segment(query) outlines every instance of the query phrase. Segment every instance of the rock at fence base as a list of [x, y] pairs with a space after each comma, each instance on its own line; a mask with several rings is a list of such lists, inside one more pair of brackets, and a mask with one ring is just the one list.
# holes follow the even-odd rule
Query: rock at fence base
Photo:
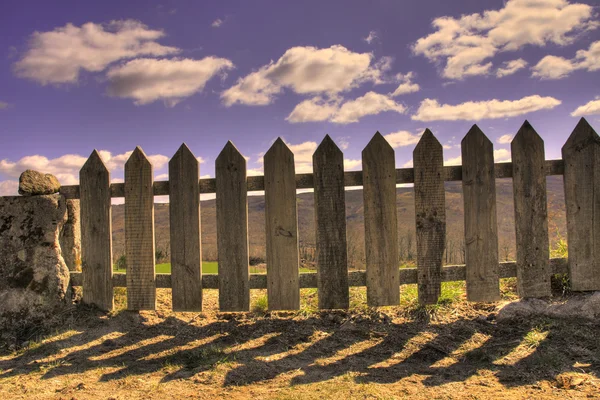
[[557, 318], [572, 319], [570, 318], [594, 320], [600, 318], [600, 292], [596, 292], [592, 294], [579, 294], [569, 298], [565, 301], [560, 303], [553, 303], [538, 299], [525, 299], [518, 301], [510, 302], [500, 306], [497, 315], [498, 322], [542, 316]]
[[64, 261], [59, 240], [61, 231], [67, 219], [67, 210], [65, 198], [58, 194], [29, 197], [0, 197], [0, 273], [0, 337], [18, 331], [14, 339], [29, 340], [28, 333], [53, 319], [70, 301], [69, 282], [69, 271]]
[[51, 174], [44, 174], [40, 172], [32, 170], [26, 170], [21, 175], [19, 179], [19, 188], [18, 190], [19, 194], [26, 196], [39, 195], [47, 195], [57, 193], [60, 188], [60, 184], [55, 176]]

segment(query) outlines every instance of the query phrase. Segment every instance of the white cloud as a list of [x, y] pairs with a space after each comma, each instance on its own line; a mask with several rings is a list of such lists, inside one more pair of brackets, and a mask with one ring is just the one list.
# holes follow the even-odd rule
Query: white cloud
[[337, 141], [341, 150], [345, 150], [348, 149], [349, 145], [349, 137], [340, 137], [336, 138]]
[[570, 3], [566, 0], [509, 0], [504, 2], [504, 7], [498, 10], [487, 10], [480, 14], [476, 13], [455, 18], [448, 16], [435, 18], [431, 24], [436, 31], [417, 40], [412, 47], [414, 53], [425, 57], [433, 62], [445, 64], [441, 76], [451, 79], [462, 79], [467, 76], [488, 74], [492, 66], [490, 59], [500, 52], [516, 51], [527, 45], [542, 47], [548, 44], [565, 45], [572, 43], [580, 33], [597, 28], [600, 24], [595, 18], [592, 6], [579, 3]]
[[462, 158], [459, 154], [459, 156], [445, 160], [444, 161], [444, 165], [448, 166], [451, 165], [461, 165], [462, 163]]
[[526, 67], [528, 63], [524, 59], [520, 58], [514, 60], [508, 61], [503, 63], [502, 67], [498, 68], [496, 72], [496, 77], [500, 78], [506, 76], [511, 75], [517, 72], [517, 71]]
[[411, 82], [414, 77], [414, 73], [412, 71], [405, 74], [400, 73], [396, 75], [396, 79], [400, 81], [400, 84], [392, 94], [391, 92], [391, 96], [394, 97], [405, 94], [416, 92], [420, 91], [420, 87], [418, 84]]
[[0, 181], [0, 196], [14, 196], [18, 195], [18, 188], [19, 184], [17, 180], [7, 180], [3, 181]]
[[363, 96], [354, 100], [346, 101], [332, 117], [331, 122], [339, 124], [346, 124], [356, 122], [361, 118], [368, 115], [375, 115], [387, 111], [392, 111], [403, 114], [406, 111], [406, 107], [397, 103], [388, 96], [370, 91]]
[[358, 168], [362, 166], [362, 160], [360, 159], [344, 159], [344, 170], [346, 171], [355, 170]]
[[565, 77], [576, 70], [584, 69], [590, 72], [600, 70], [600, 41], [596, 41], [591, 44], [588, 50], [578, 50], [574, 58], [570, 60], [562, 57], [548, 55], [541, 59], [532, 69], [533, 71], [532, 76], [544, 79], [560, 79]]
[[444, 144], [442, 145], [443, 149], [444, 149], [448, 150], [453, 148], [453, 146], [449, 144]]
[[507, 134], [500, 136], [496, 141], [497, 143], [502, 144], [510, 144], [513, 138], [513, 135], [509, 134]]
[[179, 49], [158, 44], [156, 40], [162, 38], [165, 34], [160, 30], [152, 30], [140, 22], [132, 20], [113, 21], [108, 24], [98, 24], [90, 22], [79, 27], [69, 23], [63, 27], [59, 27], [47, 32], [36, 32], [32, 34], [29, 43], [29, 47], [24, 56], [14, 64], [14, 70], [17, 76], [34, 80], [43, 85], [77, 82], [81, 71], [98, 72], [103, 70], [110, 64], [119, 60], [144, 56], [162, 56], [177, 53]]
[[147, 104], [159, 100], [163, 100], [165, 104], [172, 107], [183, 99], [203, 90], [206, 82], [220, 72], [233, 68], [233, 63], [225, 58], [207, 57], [201, 60], [183, 59], [136, 59], [128, 62], [123, 65], [113, 67], [106, 73], [109, 81], [108, 94], [117, 97], [134, 99], [134, 103], [138, 105]]
[[168, 176], [169, 177], [168, 173], [162, 173], [164, 174], [160, 174], [156, 176], [155, 176], [154, 180], [157, 181], [163, 181], [168, 180]]
[[576, 117], [580, 116], [579, 117], [587, 115], [596, 115], [600, 114], [600, 99], [599, 99], [588, 102], [584, 105], [580, 106], [575, 110], [571, 113], [571, 116]]
[[211, 26], [214, 28], [217, 28], [221, 26], [224, 22], [222, 19], [218, 18], [216, 20], [212, 22]]
[[499, 100], [495, 99], [484, 101], [470, 101], [456, 105], [444, 104], [440, 105], [438, 101], [434, 99], [426, 99], [422, 101], [416, 114], [411, 117], [414, 120], [424, 121], [447, 120], [453, 121], [460, 120], [473, 120], [490, 119], [512, 117], [545, 109], [551, 109], [561, 104], [561, 101], [551, 97], [542, 97], [538, 95], [532, 95], [516, 100]]
[[346, 101], [340, 105], [341, 98], [330, 99], [326, 100], [319, 96], [304, 101], [298, 104], [286, 119], [291, 123], [326, 121], [326, 120], [337, 124], [345, 124], [357, 122], [363, 117], [369, 115], [375, 115], [387, 111], [394, 111], [403, 114], [406, 110], [405, 106], [397, 103], [387, 95], [375, 93], [371, 91], [356, 99]]
[[412, 159], [406, 162], [401, 166], [404, 168], [413, 168], [414, 164], [413, 166], [413, 161]]
[[391, 58], [385, 57], [373, 64], [373, 55], [369, 53], [355, 53], [340, 45], [335, 45], [328, 48], [319, 49], [314, 47], [294, 47], [289, 49], [276, 62], [272, 61], [266, 65], [238, 80], [236, 84], [220, 94], [225, 105], [230, 106], [237, 103], [248, 105], [265, 105], [273, 102], [276, 94], [280, 93], [284, 88], [288, 88], [299, 94], [324, 94], [333, 95], [356, 87], [365, 82], [383, 83], [387, 81], [383, 74], [391, 68]]
[[[0, 160], [0, 174], [4, 175], [11, 178], [18, 178], [24, 170], [31, 169], [45, 173], [54, 174], [62, 185], [74, 185], [79, 183], [79, 172], [81, 168], [87, 160], [87, 158], [76, 154], [67, 154], [62, 156], [52, 159], [39, 155], [25, 156], [15, 162], [5, 159]], [[108, 170], [112, 172], [123, 170], [125, 163], [133, 151], [131, 151], [113, 156], [111, 152], [104, 150], [100, 150], [99, 153]], [[153, 165], [154, 170], [159, 170], [165, 166], [169, 159], [167, 156], [157, 154], [147, 156]], [[118, 178], [116, 178], [111, 181], [116, 182]]]
[[366, 41], [369, 44], [371, 44], [374, 40], [378, 38], [376, 31], [372, 30], [373, 31], [370, 31], [367, 37], [362, 40]]
[[384, 137], [390, 145], [394, 148], [407, 146], [416, 144], [420, 141], [421, 134], [414, 134], [408, 131], [400, 131], [384, 135]]
[[286, 119], [291, 123], [312, 122], [325, 121], [330, 119], [339, 109], [340, 98], [330, 99], [325, 99], [319, 95], [310, 99], [304, 100], [295, 107]]

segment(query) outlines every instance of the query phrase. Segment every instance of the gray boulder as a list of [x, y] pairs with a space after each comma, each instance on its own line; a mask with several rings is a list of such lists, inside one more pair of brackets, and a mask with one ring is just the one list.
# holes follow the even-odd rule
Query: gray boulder
[[40, 172], [32, 170], [26, 170], [21, 175], [19, 179], [19, 188], [18, 190], [19, 194], [26, 196], [39, 195], [45, 195], [58, 193], [60, 188], [60, 184], [55, 176], [51, 174], [44, 174]]
[[0, 197], [0, 273], [0, 335], [0, 339], [8, 340], [6, 336], [16, 335], [21, 340], [28, 340], [31, 328], [47, 322], [70, 302], [69, 271], [63, 259], [59, 239], [62, 230], [67, 218], [67, 204], [63, 196], [55, 194], [51, 195], [30, 197]]
[[497, 317], [497, 321], [508, 321], [518, 319], [526, 319], [538, 316], [543, 316], [555, 318], [568, 319], [572, 318], [579, 319], [596, 320], [600, 319], [600, 292], [593, 292], [591, 293], [580, 293], [568, 298], [564, 301], [560, 302], [554, 302], [537, 299], [524, 299], [517, 301], [505, 303], [499, 306]]

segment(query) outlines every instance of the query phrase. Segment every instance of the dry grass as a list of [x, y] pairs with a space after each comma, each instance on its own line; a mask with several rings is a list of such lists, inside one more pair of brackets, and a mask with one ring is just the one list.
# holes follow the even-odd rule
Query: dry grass
[[[252, 313], [217, 313], [217, 290], [205, 290], [204, 313], [174, 313], [170, 311], [170, 290], [158, 290], [158, 311], [134, 313], [125, 311], [124, 291], [117, 291], [117, 309], [108, 315], [80, 306], [59, 330], [38, 341], [30, 341], [28, 346], [0, 357], [0, 394], [5, 398], [110, 398], [114, 399], [157, 398], [274, 398], [278, 399], [357, 398], [512, 398], [592, 398], [600, 392], [600, 338], [597, 334], [600, 325], [588, 322], [539, 319], [498, 324], [495, 319], [496, 304], [467, 303], [464, 299], [464, 283], [455, 282], [444, 285], [444, 292], [439, 304], [420, 308], [416, 301], [416, 288], [412, 285], [402, 286], [401, 306], [375, 309], [365, 306], [365, 288], [351, 288], [351, 311], [318, 311], [316, 289], [302, 289], [302, 310], [291, 312], [270, 312], [265, 308], [266, 294], [264, 290], [252, 290]], [[503, 298], [512, 299], [514, 295], [514, 279], [502, 281]]]

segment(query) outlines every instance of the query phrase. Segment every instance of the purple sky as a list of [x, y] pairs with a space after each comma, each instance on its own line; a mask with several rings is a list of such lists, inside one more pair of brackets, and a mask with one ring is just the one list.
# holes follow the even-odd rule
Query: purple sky
[[277, 136], [282, 136], [296, 154], [297, 172], [309, 172], [312, 152], [327, 133], [344, 149], [347, 169], [360, 169], [360, 152], [378, 129], [396, 149], [397, 168], [410, 165], [414, 145], [427, 126], [444, 145], [447, 163], [457, 163], [461, 148], [456, 146], [474, 122], [493, 140], [497, 162], [510, 159], [510, 138], [527, 118], [546, 142], [546, 159], [560, 158], [560, 148], [582, 115], [597, 129], [600, 125], [600, 8], [596, 1], [538, 0], [304, 1], [230, 1], [226, 2], [166, 1], [41, 2], [3, 1], [0, 16], [0, 195], [16, 194], [18, 175], [28, 167], [55, 174], [63, 184], [77, 184], [78, 170], [93, 149], [100, 149], [115, 181], [122, 177], [127, 153], [139, 144], [155, 163], [155, 177], [166, 180], [166, 161], [184, 141], [202, 161], [200, 174], [214, 176], [214, 160], [228, 139], [248, 158], [249, 173], [262, 174], [261, 156]]

